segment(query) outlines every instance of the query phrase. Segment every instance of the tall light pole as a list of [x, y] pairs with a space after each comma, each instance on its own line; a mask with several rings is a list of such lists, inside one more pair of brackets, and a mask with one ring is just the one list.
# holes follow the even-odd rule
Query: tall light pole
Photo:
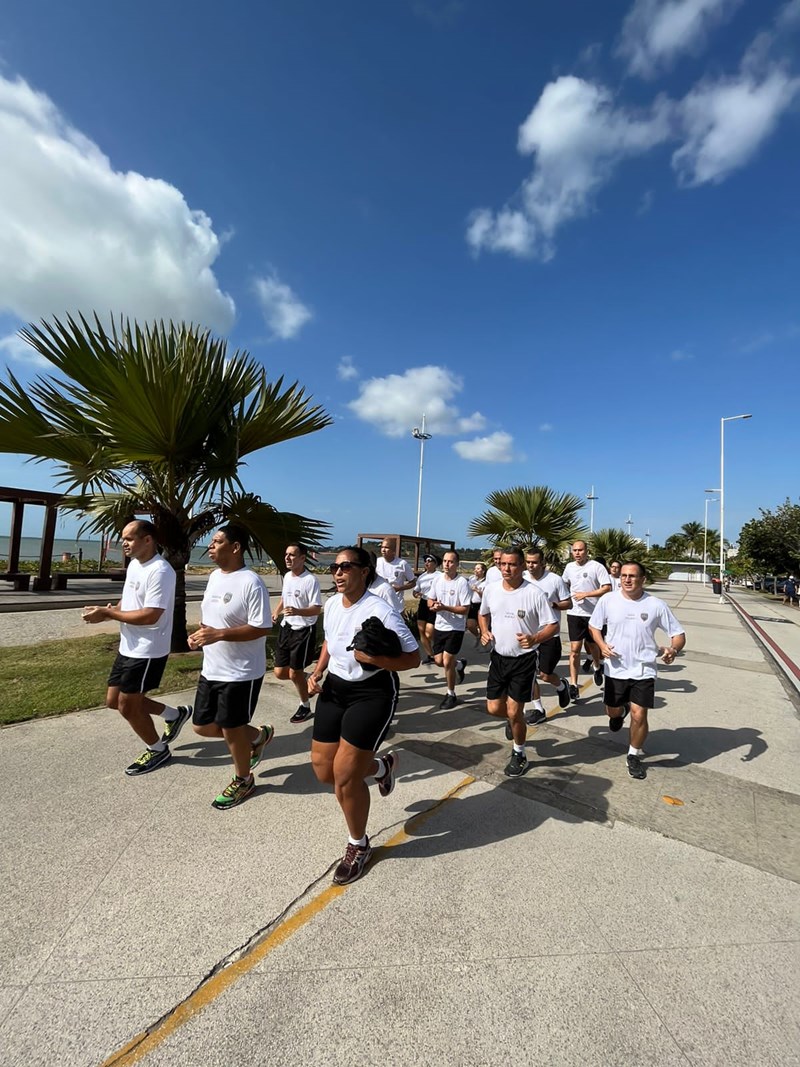
[[[704, 587], [707, 580], [706, 570], [707, 552], [708, 513], [708, 504], [719, 499], [718, 497], [710, 497], [706, 495], [705, 500], [704, 529], [703, 575], [702, 580]], [[712, 494], [720, 491], [716, 489], [704, 489], [705, 494]]]
[[425, 421], [426, 417], [423, 412], [421, 428], [415, 427], [412, 430], [412, 436], [416, 439], [420, 441], [420, 454], [419, 475], [418, 498], [416, 528], [416, 536], [419, 537], [420, 533], [422, 492], [425, 441], [432, 439], [432, 435], [425, 430]]
[[750, 413], [729, 417], [722, 417], [720, 421], [720, 534], [720, 585], [720, 603], [725, 603], [724, 590], [725, 568], [724, 533], [724, 430], [726, 421], [735, 421], [752, 418]]
[[628, 536], [631, 537], [631, 534], [633, 523], [632, 517], [630, 512], [625, 524], [628, 528]]
[[594, 485], [591, 486], [590, 494], [586, 494], [586, 498], [590, 503], [590, 533], [593, 533], [594, 511], [594, 501], [600, 498], [594, 494]]
[[646, 542], [646, 549], [649, 554], [650, 548], [650, 544], [651, 534], [648, 528], [645, 534]]

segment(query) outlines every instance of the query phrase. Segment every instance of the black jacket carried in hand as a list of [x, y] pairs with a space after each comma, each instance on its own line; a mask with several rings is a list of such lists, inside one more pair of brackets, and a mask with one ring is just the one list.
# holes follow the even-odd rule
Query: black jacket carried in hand
[[[362, 624], [361, 628], [355, 633], [351, 644], [347, 646], [347, 650], [360, 651], [374, 657], [387, 657], [392, 658], [400, 656], [403, 650], [398, 634], [385, 626], [381, 619], [374, 617], [369, 617]], [[371, 664], [361, 663], [362, 668], [367, 671], [380, 669]]]

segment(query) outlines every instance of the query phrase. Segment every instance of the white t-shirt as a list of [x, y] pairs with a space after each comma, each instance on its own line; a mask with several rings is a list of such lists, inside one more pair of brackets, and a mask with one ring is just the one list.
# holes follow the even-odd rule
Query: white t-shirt
[[[459, 575], [452, 579], [447, 579], [444, 573], [436, 574], [436, 580], [432, 584], [428, 599], [438, 601], [445, 605], [460, 606], [470, 606], [472, 593], [465, 577]], [[466, 630], [467, 614], [460, 614], [445, 610], [438, 610], [436, 614], [434, 626], [437, 631], [462, 631]]]
[[400, 596], [392, 587], [389, 583], [379, 576], [376, 577], [368, 588], [370, 592], [381, 598], [395, 610], [402, 615], [403, 604]]
[[376, 563], [376, 570], [377, 574], [393, 586], [400, 585], [404, 585], [415, 580], [413, 570], [409, 564], [404, 560], [398, 557], [390, 562], [386, 561], [383, 556], [379, 556]]
[[128, 565], [120, 603], [121, 610], [126, 611], [140, 610], [144, 608], [163, 608], [162, 614], [155, 624], [146, 626], [120, 622], [120, 637], [119, 652], [125, 656], [138, 659], [162, 658], [170, 653], [176, 581], [176, 573], [170, 564], [157, 554], [144, 564], [133, 558]]
[[472, 594], [471, 599], [472, 604], [480, 603], [486, 583], [486, 578], [479, 579], [474, 575], [468, 578], [468, 583]]
[[524, 649], [517, 641], [516, 634], [535, 634], [545, 625], [559, 621], [546, 596], [534, 583], [523, 582], [515, 589], [506, 589], [503, 582], [486, 587], [479, 614], [491, 616], [491, 630], [495, 643], [495, 651], [502, 656], [516, 657], [532, 653], [539, 645]]
[[488, 568], [485, 581], [487, 585], [497, 582], [502, 580], [502, 574], [498, 566], [493, 565]]
[[[322, 605], [322, 599], [318, 580], [310, 571], [304, 570], [300, 575], [296, 576], [290, 570], [284, 575], [282, 587], [282, 598], [284, 607], [305, 608]], [[283, 616], [281, 624], [297, 630], [312, 627], [317, 623], [317, 616]]]
[[[611, 585], [611, 579], [606, 569], [600, 564], [593, 560], [588, 560], [583, 564], [579, 565], [573, 560], [565, 566], [562, 578], [571, 595], [580, 592], [590, 592], [598, 589], [604, 585]], [[568, 615], [589, 618], [599, 601], [590, 599], [577, 601], [573, 600], [573, 606], [566, 611]]]
[[386, 627], [395, 631], [398, 635], [404, 653], [418, 650], [418, 645], [402, 617], [382, 599], [368, 590], [358, 601], [349, 608], [344, 607], [342, 594], [336, 594], [325, 602], [324, 613], [324, 629], [329, 661], [328, 670], [334, 675], [348, 681], [359, 681], [377, 673], [373, 671], [366, 671], [347, 648], [352, 642], [354, 636], [367, 618], [378, 617]]
[[664, 631], [670, 638], [685, 632], [664, 601], [645, 592], [638, 600], [631, 600], [619, 592], [611, 592], [601, 598], [590, 619], [590, 625], [598, 630], [607, 625], [606, 643], [614, 647], [616, 655], [604, 661], [605, 674], [615, 678], [628, 679], [655, 678], [657, 673], [656, 665], [659, 647], [654, 635], [657, 629]]
[[612, 592], [621, 591], [621, 582], [620, 578], [615, 577], [612, 575], [610, 575], [610, 579], [612, 587]]
[[434, 581], [441, 573], [440, 571], [428, 572], [424, 571], [417, 577], [413, 592], [419, 593], [421, 599], [428, 599], [431, 587]]
[[[202, 601], [201, 612], [202, 623], [214, 628], [227, 629], [248, 625], [263, 629], [272, 628], [268, 593], [261, 578], [246, 566], [229, 573], [217, 569], [210, 575]], [[203, 647], [203, 664], [201, 673], [208, 681], [247, 681], [263, 677], [266, 670], [266, 644], [265, 635], [249, 641], [219, 641]]]
[[549, 570], [545, 570], [540, 579], [536, 579], [526, 570], [526, 574], [531, 584], [541, 590], [545, 595], [551, 607], [560, 621], [561, 609], [554, 606], [554, 602], [569, 599], [570, 593], [562, 578]]

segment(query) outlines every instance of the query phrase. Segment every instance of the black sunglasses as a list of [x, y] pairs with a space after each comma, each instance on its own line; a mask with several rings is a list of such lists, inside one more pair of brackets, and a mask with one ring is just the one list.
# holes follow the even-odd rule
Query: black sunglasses
[[330, 563], [329, 568], [330, 573], [333, 574], [340, 570], [347, 572], [354, 568], [362, 566], [356, 562], [350, 561], [342, 561], [344, 562]]

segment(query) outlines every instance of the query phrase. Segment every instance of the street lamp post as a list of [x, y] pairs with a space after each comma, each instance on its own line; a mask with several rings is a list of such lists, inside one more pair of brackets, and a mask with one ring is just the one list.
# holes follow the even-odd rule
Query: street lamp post
[[633, 523], [632, 517], [630, 512], [625, 524], [628, 528], [628, 535], [630, 539], [631, 534]]
[[[707, 580], [706, 568], [707, 556], [707, 543], [708, 521], [708, 504], [719, 499], [718, 497], [710, 497], [707, 495], [705, 499], [704, 530], [703, 574], [702, 580], [704, 587]], [[709, 495], [720, 491], [717, 489], [706, 489], [703, 491]]]
[[651, 534], [648, 528], [645, 534], [646, 542], [646, 549], [649, 554], [650, 548], [650, 544]]
[[424, 457], [424, 450], [425, 442], [431, 439], [432, 435], [425, 430], [425, 423], [426, 417], [423, 412], [421, 428], [415, 427], [412, 430], [412, 436], [420, 442], [420, 456], [419, 473], [418, 496], [416, 528], [416, 536], [420, 537], [421, 511], [422, 492]]
[[720, 603], [725, 603], [724, 590], [725, 568], [724, 533], [724, 429], [726, 421], [735, 421], [752, 418], [750, 413], [729, 417], [722, 417], [720, 421], [720, 521]]
[[594, 501], [600, 498], [594, 494], [594, 485], [591, 486], [590, 494], [587, 494], [586, 498], [590, 503], [590, 533], [593, 533], [594, 511]]

